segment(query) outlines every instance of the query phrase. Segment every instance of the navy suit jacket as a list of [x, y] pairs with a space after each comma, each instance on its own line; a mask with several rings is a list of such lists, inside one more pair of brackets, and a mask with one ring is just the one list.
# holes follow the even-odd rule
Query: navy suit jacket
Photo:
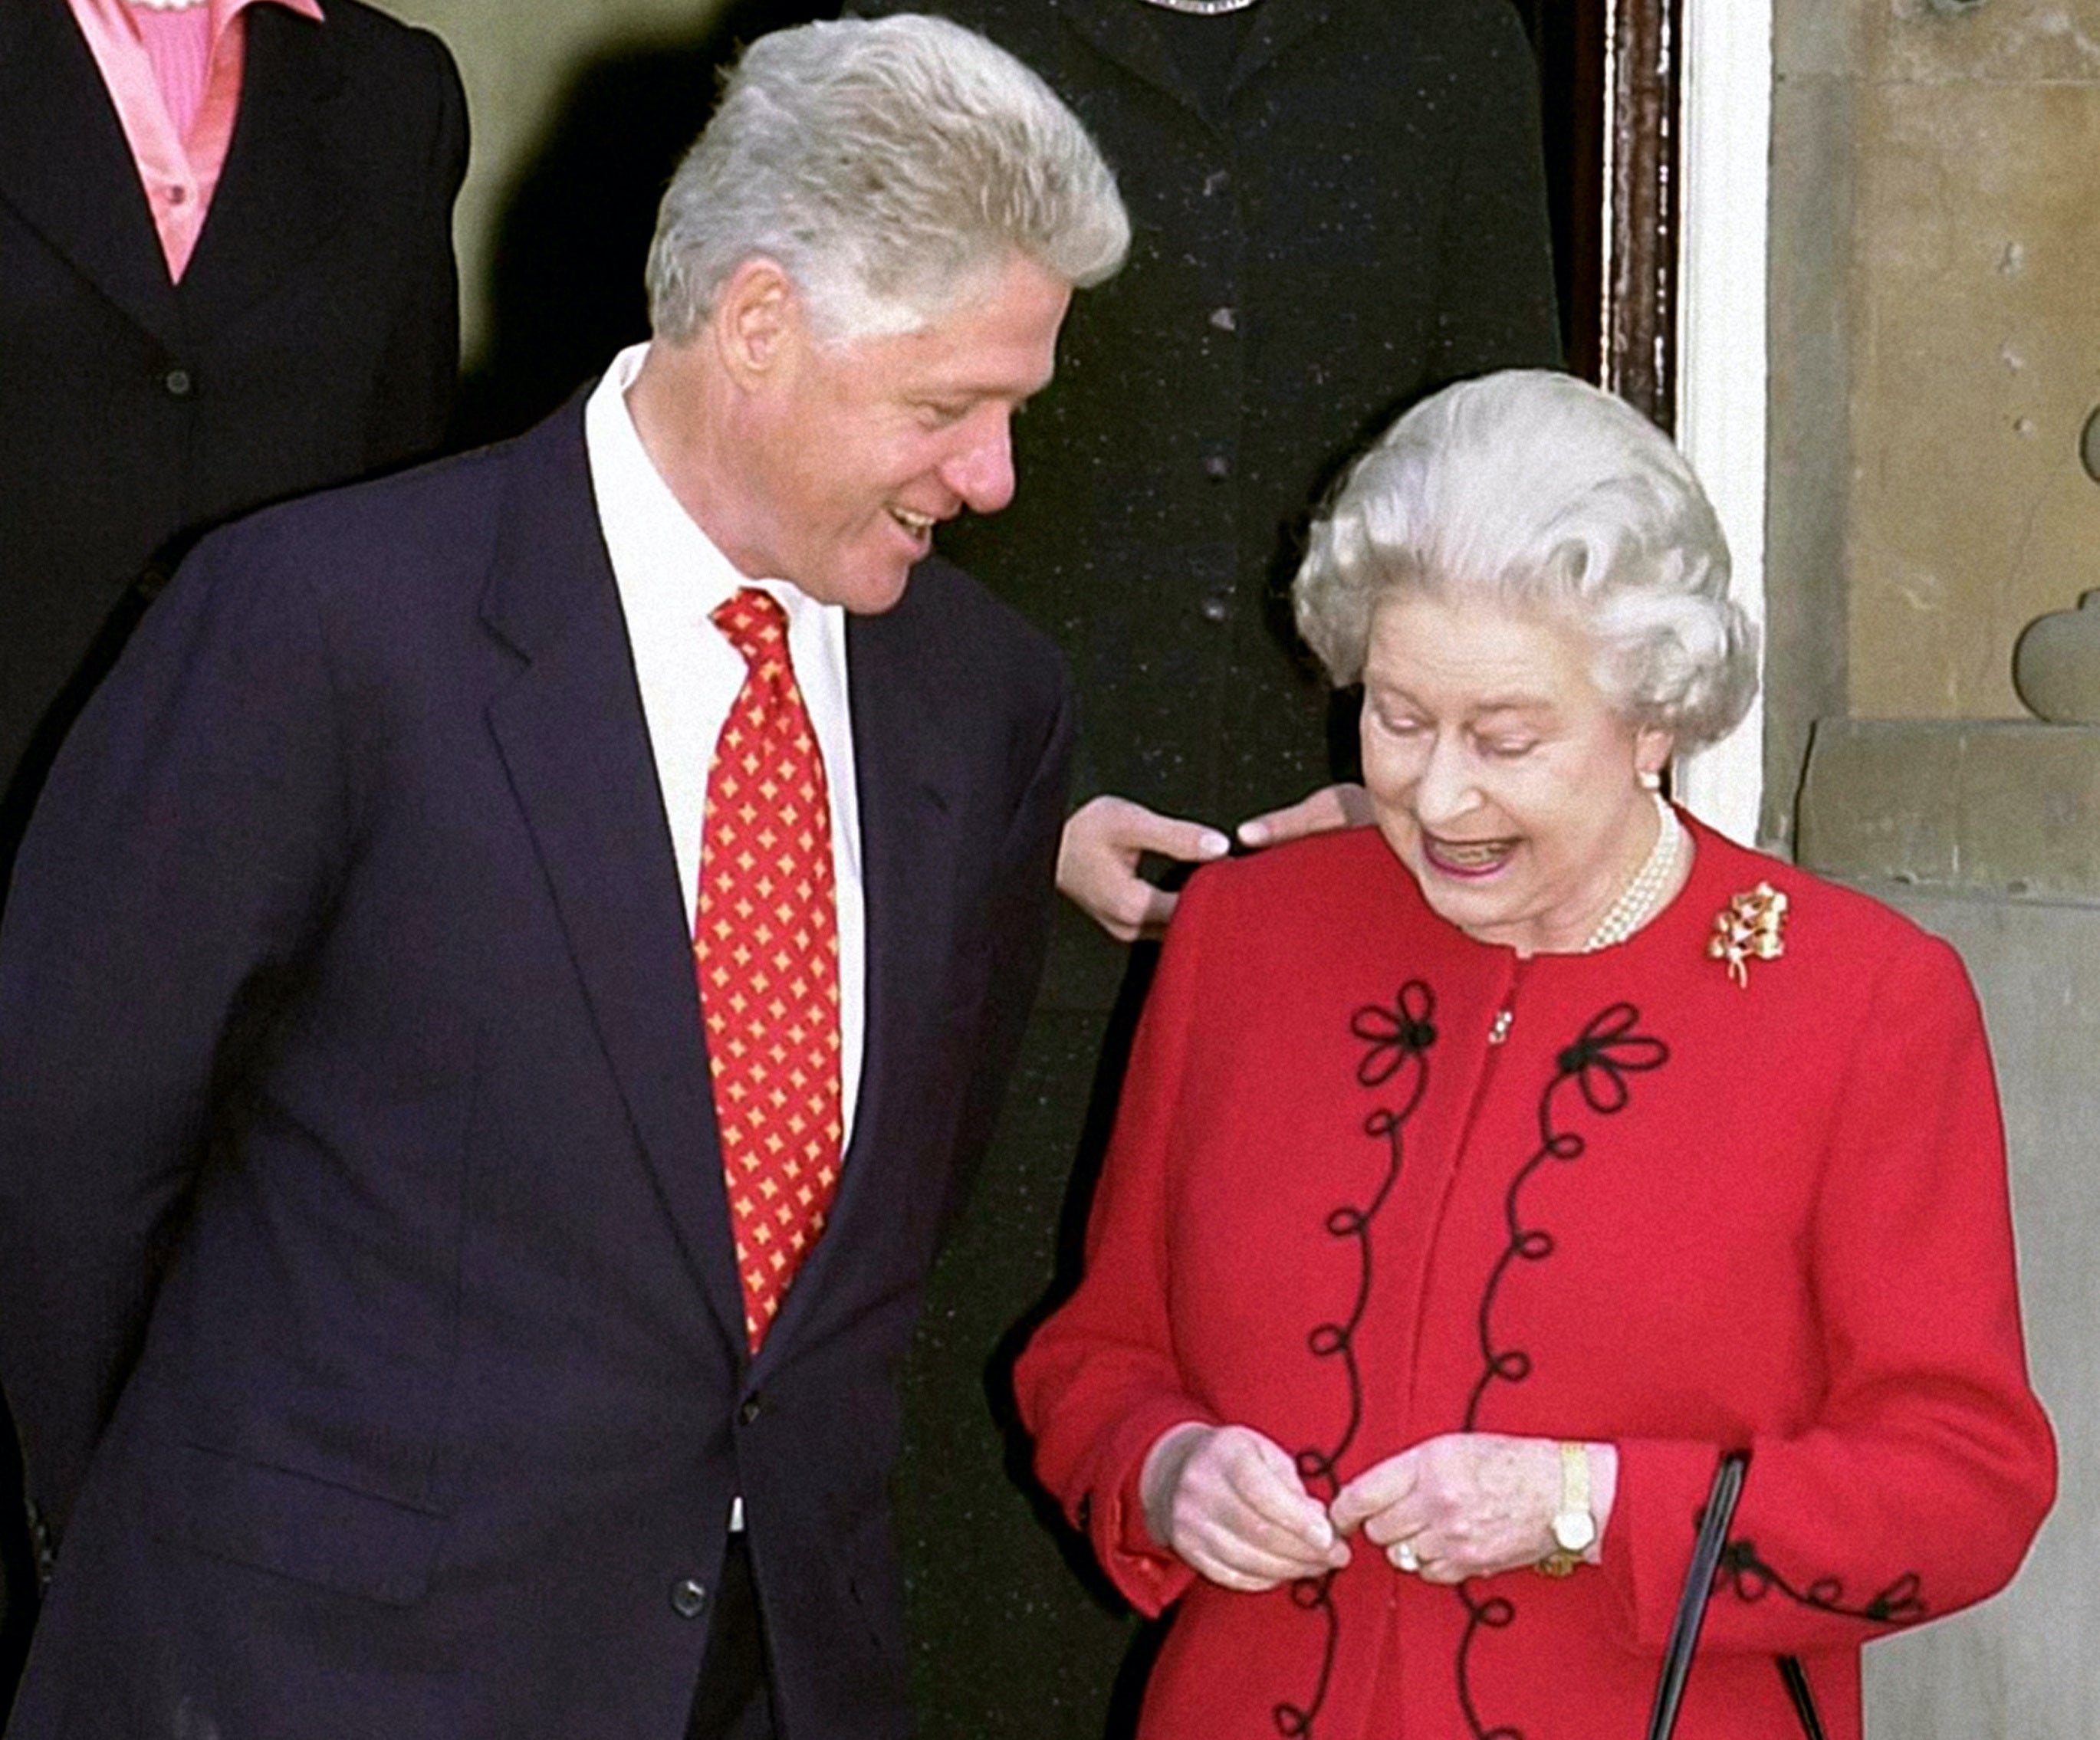
[[747, 1358], [683, 901], [574, 405], [515, 443], [267, 512], [205, 540], [175, 579], [66, 745], [24, 848], [0, 945], [0, 1355], [57, 1565], [10, 1736], [192, 1734], [269, 1740], [376, 1735], [673, 1740], [682, 1733], [708, 1626], [673, 1589], [717, 1580], [731, 1494], [742, 1492], [788, 1740], [901, 1735], [907, 1728], [898, 1596], [884, 1491], [898, 1433], [893, 1384], [942, 1224], [981, 1148], [1040, 963], [1070, 730], [1062, 667], [1049, 645], [952, 566], [922, 563], [894, 611], [849, 621], [848, 646], [867, 907], [867, 1045], [858, 1108], [832, 1221], [755, 1363]]

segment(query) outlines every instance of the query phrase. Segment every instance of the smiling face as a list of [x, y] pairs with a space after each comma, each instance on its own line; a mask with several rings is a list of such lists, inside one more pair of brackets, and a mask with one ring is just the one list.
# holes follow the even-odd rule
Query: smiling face
[[1548, 616], [1410, 594], [1386, 603], [1375, 612], [1366, 659], [1361, 729], [1365, 776], [1381, 833], [1414, 874], [1432, 910], [1476, 938], [1529, 954], [1579, 950], [1646, 858], [1657, 833], [1656, 808], [1638, 776], [1662, 768], [1670, 751], [1669, 734], [1621, 718], [1591, 676], [1593, 650], [1586, 636]]
[[1056, 336], [1070, 297], [1070, 287], [1035, 263], [1016, 254], [982, 292], [920, 332], [823, 343], [811, 329], [791, 289], [758, 310], [736, 338], [762, 342], [736, 361], [758, 363], [740, 375], [735, 433], [725, 458], [735, 481], [729, 496], [703, 504], [699, 518], [726, 553], [745, 575], [788, 579], [812, 597], [860, 614], [886, 611], [901, 598], [911, 567], [929, 553], [933, 526], [964, 511], [997, 512], [1015, 492], [1008, 428], [1015, 411], [1052, 378]]

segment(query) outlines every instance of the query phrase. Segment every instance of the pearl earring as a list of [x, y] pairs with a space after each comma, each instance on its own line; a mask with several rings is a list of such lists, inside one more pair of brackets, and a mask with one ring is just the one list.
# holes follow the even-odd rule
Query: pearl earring
[[1638, 773], [1638, 780], [1642, 789], [1652, 792], [1660, 791], [1661, 778], [1659, 770], [1643, 769]]

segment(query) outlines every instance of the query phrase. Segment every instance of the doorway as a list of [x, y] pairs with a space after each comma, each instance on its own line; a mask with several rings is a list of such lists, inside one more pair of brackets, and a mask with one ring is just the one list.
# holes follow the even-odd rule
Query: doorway
[[1674, 429], [1678, 381], [1677, 305], [1684, 0], [1515, 0], [1539, 60], [1544, 130], [1566, 356], [1571, 370], [1619, 394], [1667, 429]]

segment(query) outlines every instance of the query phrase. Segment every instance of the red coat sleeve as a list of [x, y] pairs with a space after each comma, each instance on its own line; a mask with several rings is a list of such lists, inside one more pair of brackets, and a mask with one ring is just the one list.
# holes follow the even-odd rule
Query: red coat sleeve
[[1021, 1415], [1036, 1445], [1036, 1473], [1074, 1525], [1088, 1534], [1100, 1562], [1126, 1598], [1147, 1615], [1156, 1614], [1187, 1588], [1194, 1575], [1177, 1557], [1154, 1542], [1144, 1522], [1138, 1482], [1146, 1452], [1167, 1429], [1189, 1421], [1218, 1423], [1212, 1412], [1186, 1390], [1175, 1354], [1169, 1306], [1174, 1129], [1197, 1008], [1207, 910], [1204, 877], [1197, 877], [1182, 896], [1138, 1029], [1109, 1152], [1092, 1205], [1086, 1240], [1084, 1278], [1073, 1297], [1041, 1326], [1016, 1365], [1015, 1384]]
[[[1974, 1604], [2010, 1580], [2054, 1495], [2053, 1435], [2029, 1385], [2018, 1314], [2002, 1128], [1980, 1014], [1958, 958], [1939, 941], [1909, 937], [1878, 977], [1844, 1073], [1813, 1210], [1803, 1236], [1829, 1374], [1820, 1405], [1798, 1429], [1758, 1436], [1701, 1648], [1776, 1654], [1855, 1646], [1870, 1636]], [[1662, 1650], [1688, 1566], [1695, 1525], [1723, 1446], [1636, 1438], [1620, 1443], [1620, 1478], [1603, 1558], [1639, 1649]]]

